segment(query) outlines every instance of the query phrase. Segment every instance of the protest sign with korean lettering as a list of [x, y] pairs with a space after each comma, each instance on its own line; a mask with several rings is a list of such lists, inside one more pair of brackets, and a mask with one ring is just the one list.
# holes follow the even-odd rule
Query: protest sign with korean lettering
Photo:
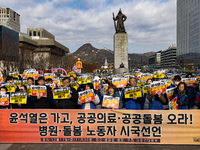
[[77, 88], [78, 84], [77, 81], [71, 81], [70, 84], [70, 86], [77, 90], [78, 86]]
[[128, 87], [124, 89], [125, 98], [133, 98], [133, 96], [138, 97], [136, 98], [142, 97], [141, 87], [139, 86], [135, 86], [133, 87]]
[[89, 89], [91, 90], [87, 90], [80, 92], [78, 92], [78, 93], [80, 97], [81, 103], [84, 103], [89, 102], [95, 100], [95, 97], [93, 89]]
[[159, 91], [162, 93], [166, 93], [167, 86], [165, 82], [154, 82], [150, 84], [150, 94], [157, 94], [158, 90]]
[[10, 103], [13, 104], [18, 104], [19, 101], [21, 104], [26, 104], [27, 102], [27, 93], [25, 92], [13, 92], [15, 93], [11, 93], [10, 96]]
[[30, 76], [31, 77], [35, 80], [39, 79], [38, 78], [38, 72], [36, 71], [28, 71], [26, 74], [26, 78], [27, 80]]
[[55, 99], [59, 99], [57, 100], [62, 99], [69, 99], [68, 96], [70, 93], [70, 87], [61, 87], [57, 88], [54, 88], [53, 91], [53, 98]]
[[113, 78], [112, 80], [112, 84], [116, 86], [117, 88], [121, 88], [126, 87], [127, 83], [127, 79], [125, 78]]
[[195, 87], [196, 82], [196, 78], [182, 78], [182, 82], [185, 82], [187, 85], [187, 87]]
[[32, 85], [31, 88], [31, 94], [32, 96], [36, 96], [47, 97], [47, 90], [46, 86], [34, 85]]
[[176, 96], [174, 99], [169, 102], [169, 109], [172, 110], [178, 110], [179, 109], [179, 105], [177, 104], [177, 100], [178, 100]]
[[174, 90], [177, 88], [169, 88], [171, 89], [166, 89], [166, 91], [167, 97], [169, 101], [172, 99], [174, 92]]
[[55, 78], [55, 74], [53, 73], [45, 73], [44, 76], [45, 80], [49, 78], [54, 79]]
[[120, 97], [116, 97], [105, 95], [104, 94], [102, 106], [104, 107], [111, 108], [119, 108], [119, 105]]
[[7, 88], [7, 92], [15, 92], [15, 86], [16, 86], [14, 82], [10, 82], [6, 83], [1, 83], [1, 87], [4, 86]]
[[8, 106], [9, 104], [9, 94], [2, 94], [4, 95], [0, 95], [0, 106]]

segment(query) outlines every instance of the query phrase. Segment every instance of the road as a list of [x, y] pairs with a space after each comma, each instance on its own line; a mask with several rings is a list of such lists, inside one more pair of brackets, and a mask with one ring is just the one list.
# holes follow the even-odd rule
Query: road
[[0, 144], [0, 150], [192, 150], [200, 150], [200, 146], [194, 145], [148, 145], [140, 144], [142, 145], [136, 144], [83, 144], [78, 143], [76, 144]]

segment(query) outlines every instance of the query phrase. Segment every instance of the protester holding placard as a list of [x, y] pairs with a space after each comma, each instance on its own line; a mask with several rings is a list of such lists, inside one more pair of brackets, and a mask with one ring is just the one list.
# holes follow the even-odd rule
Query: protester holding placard
[[[31, 98], [34, 103], [35, 101], [35, 108], [40, 108], [38, 109], [46, 108], [50, 108], [50, 102], [52, 99], [52, 92], [50, 87], [46, 86], [46, 95], [48, 96], [44, 97], [40, 96], [42, 95], [32, 96], [32, 98]], [[37, 83], [41, 86], [45, 86], [45, 81], [44, 77], [39, 77], [37, 82], [39, 82]]]
[[[144, 101], [144, 98], [142, 93], [141, 92], [141, 97], [136, 97], [133, 93], [133, 97], [131, 98], [126, 98], [125, 95], [125, 91], [123, 94], [123, 100], [126, 104], [126, 109], [137, 110], [141, 109], [141, 103], [145, 102]], [[133, 87], [137, 86], [137, 78], [135, 78], [131, 77], [129, 80], [129, 86], [125, 87], [127, 88], [129, 87]], [[140, 89], [141, 91], [143, 90], [141, 89]]]
[[172, 99], [176, 97], [177, 97], [177, 104], [179, 105], [179, 109], [188, 109], [187, 106], [189, 103], [189, 97], [188, 97], [189, 95], [189, 91], [188, 91], [186, 83], [182, 82], [180, 82], [177, 87], [174, 91], [174, 93]]
[[[146, 88], [147, 87], [142, 87], [143, 92], [144, 96], [144, 101], [141, 105], [143, 110], [148, 110], [149, 108], [149, 100], [147, 99], [147, 95], [148, 95], [150, 91], [150, 86], [148, 87], [149, 89], [147, 91], [148, 93], [146, 93], [144, 92]], [[144, 85], [150, 85], [153, 81], [153, 79], [147, 79], [147, 83]]]
[[196, 94], [196, 98], [194, 102], [195, 107], [199, 109], [200, 109], [200, 94], [199, 90]]
[[[82, 109], [96, 109], [96, 105], [99, 104], [100, 100], [98, 95], [94, 92], [95, 98], [94, 100], [89, 102], [81, 103], [81, 99], [79, 95], [78, 102], [79, 103], [77, 104], [82, 105]], [[86, 90], [88, 90], [93, 89], [94, 91], [94, 88], [92, 83], [87, 83], [85, 89]]]
[[[15, 108], [28, 109], [31, 108], [31, 103], [32, 103], [31, 95], [27, 95], [27, 103], [26, 104], [21, 104], [20, 102], [18, 102], [18, 106], [15, 105], [13, 108], [15, 107]], [[20, 87], [20, 92], [27, 92], [27, 87], [25, 85], [21, 85], [21, 87]], [[15, 106], [16, 106], [16, 107]]]
[[57, 105], [58, 108], [61, 109], [75, 109], [75, 103], [77, 102], [78, 98], [78, 94], [76, 90], [70, 86], [70, 79], [68, 77], [64, 77], [62, 81], [63, 81], [63, 87], [70, 87], [70, 93], [67, 97], [69, 98], [66, 99], [58, 100]]
[[[49, 86], [53, 91], [53, 88], [57, 87], [55, 86], [57, 85], [53, 84], [53, 82], [52, 78], [47, 78], [46, 81], [46, 85]], [[56, 104], [56, 100], [54, 99], [53, 98], [50, 102], [50, 108], [55, 109], [57, 107]], [[52, 86], [52, 87], [51, 88], [51, 86]], [[52, 92], [52, 94], [53, 94], [53, 93]]]
[[[5, 95], [10, 93], [7, 93], [7, 88], [5, 86], [1, 86], [3, 87], [0, 87], [0, 95]], [[0, 109], [8, 109], [9, 107], [9, 105], [7, 106], [0, 106]], [[9, 99], [8, 98], [8, 102], [9, 104]]]
[[[195, 86], [187, 86], [187, 88], [189, 92], [189, 106], [191, 109], [194, 105], [195, 96], [196, 94], [195, 93], [195, 89], [194, 91]], [[186, 78], [193, 78], [193, 77], [192, 73], [188, 73], [186, 76]]]
[[173, 79], [172, 85], [173, 87], [177, 87], [178, 85], [181, 81], [181, 77], [179, 75], [175, 75], [177, 76], [174, 76], [174, 81]]
[[28, 85], [33, 85], [34, 83], [34, 79], [31, 77], [30, 76], [27, 80]]
[[[14, 77], [10, 76], [7, 76], [5, 82], [8, 83], [14, 83]], [[19, 91], [19, 89], [17, 85], [14, 85], [15, 90], [16, 91], [14, 92]]]
[[[112, 84], [108, 86], [108, 92], [104, 95], [108, 95], [114, 97], [119, 97], [121, 96], [117, 94], [117, 89], [115, 85]], [[119, 104], [119, 109], [121, 109], [123, 105], [121, 98], [120, 97]], [[106, 108], [104, 107], [102, 106], [102, 108]]]
[[166, 87], [165, 83], [161, 82], [158, 82], [156, 81], [150, 84], [150, 89], [151, 87], [150, 92], [152, 94], [148, 94], [147, 96], [147, 100], [148, 99], [150, 103], [149, 104], [149, 109], [152, 110], [164, 110], [163, 105], [166, 101], [166, 100], [161, 92], [166, 91]]
[[73, 76], [68, 77], [70, 78], [70, 81], [75, 81], [75, 77]]

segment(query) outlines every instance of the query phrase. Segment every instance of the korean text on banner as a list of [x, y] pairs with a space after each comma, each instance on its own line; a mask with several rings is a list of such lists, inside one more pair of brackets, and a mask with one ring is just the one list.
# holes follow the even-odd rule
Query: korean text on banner
[[[121, 110], [103, 109], [84, 110], [80, 109], [79, 111], [75, 110], [70, 110], [64, 111], [60, 109], [55, 110], [47, 109], [27, 109], [26, 111], [18, 109], [2, 109], [0, 112], [0, 143], [75, 143], [110, 143], [133, 144], [193, 144], [200, 145], [199, 139], [200, 135], [200, 126], [199, 122], [200, 114], [200, 110], [173, 110], [169, 111], [163, 110], [153, 110], [149, 111], [139, 110]], [[21, 137], [23, 132], [23, 138]]]

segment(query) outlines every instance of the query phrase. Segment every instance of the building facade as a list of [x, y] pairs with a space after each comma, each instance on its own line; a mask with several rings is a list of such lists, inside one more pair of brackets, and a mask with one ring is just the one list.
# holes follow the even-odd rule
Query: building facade
[[43, 38], [54, 39], [55, 41], [55, 36], [43, 28], [28, 28], [27, 30], [27, 34], [33, 38], [37, 39], [38, 38]]
[[184, 68], [192, 64], [194, 68], [200, 68], [200, 0], [177, 0], [177, 61], [179, 65], [180, 63], [181, 68]]
[[149, 59], [149, 65], [153, 66], [154, 69], [157, 69], [161, 67], [161, 51], [157, 51], [159, 52], [156, 52], [156, 54], [150, 56]]
[[161, 51], [161, 64], [162, 68], [174, 68], [176, 65], [176, 55], [177, 47], [176, 45], [172, 45], [166, 50]]
[[0, 8], [0, 25], [3, 25], [9, 28], [9, 27], [18, 32], [20, 32], [20, 15], [11, 9], [9, 8]]
[[19, 51], [19, 33], [13, 30], [2, 25], [0, 25], [0, 72], [3, 74], [5, 74], [10, 71], [18, 71], [19, 69], [20, 64]]

